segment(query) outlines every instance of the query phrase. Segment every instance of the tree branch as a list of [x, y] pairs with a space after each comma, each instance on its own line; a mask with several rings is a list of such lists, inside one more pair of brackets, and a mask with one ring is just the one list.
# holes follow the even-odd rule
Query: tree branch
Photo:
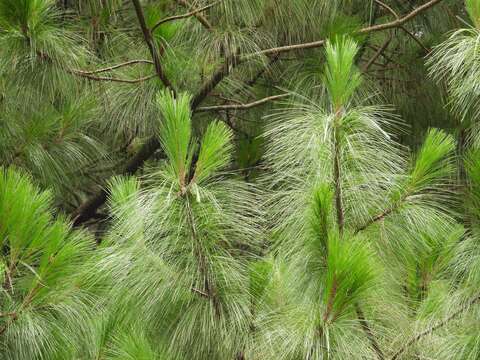
[[0, 313], [0, 317], [16, 317], [17, 315], [17, 313], [15, 312], [7, 312], [5, 313]]
[[[401, 27], [402, 25], [439, 3], [444, 0], [432, 0], [415, 9], [406, 15], [393, 21], [382, 24], [369, 26], [361, 29], [356, 32], [356, 34], [363, 34]], [[262, 50], [254, 53], [244, 55], [245, 58], [248, 58], [261, 55], [269, 55], [303, 49], [308, 49], [322, 47], [327, 40], [323, 39], [317, 41], [299, 44], [289, 45]]]
[[368, 220], [362, 225], [358, 227], [354, 230], [354, 235], [355, 235], [369, 227], [371, 225], [381, 220], [382, 220], [391, 214], [399, 208], [404, 201], [409, 200], [407, 199], [415, 193], [413, 193], [408, 192], [402, 196], [399, 200], [395, 202], [389, 207], [385, 209], [380, 213], [374, 216]]
[[355, 303], [355, 308], [359, 322], [371, 345], [375, 351], [379, 359], [384, 360], [385, 356], [378, 343], [375, 336], [371, 330], [370, 326], [359, 304]]
[[236, 56], [230, 56], [218, 68], [213, 74], [211, 78], [206, 82], [203, 85], [196, 95], [192, 100], [191, 105], [192, 112], [195, 112], [199, 105], [222, 80], [226, 76], [237, 66], [241, 63]]
[[186, 18], [197, 15], [197, 14], [206, 10], [212, 7], [220, 2], [221, 1], [216, 2], [208, 5], [194, 10], [189, 12], [185, 14], [172, 16], [165, 18], [161, 20], [152, 27], [151, 31], [152, 33], [161, 25], [168, 22], [180, 19]]
[[268, 102], [282, 98], [292, 95], [290, 94], [279, 94], [281, 95], [270, 96], [250, 103], [244, 104], [231, 104], [214, 106], [200, 107], [195, 111], [197, 112], [215, 111], [220, 110], [244, 110], [259, 106]]
[[124, 79], [120, 78], [104, 77], [100, 77], [92, 75], [87, 73], [77, 72], [76, 70], [72, 70], [71, 73], [75, 75], [96, 81], [106, 81], [123, 83], [127, 83], [131, 84], [143, 82], [151, 79], [157, 77], [157, 74], [151, 75], [136, 79]]
[[209, 294], [208, 294], [203, 291], [199, 290], [195, 288], [191, 288], [192, 292], [196, 293], [202, 297], [209, 299], [208, 298], [210, 297]]
[[390, 36], [384, 43], [375, 53], [369, 61], [363, 66], [362, 71], [363, 73], [367, 72], [371, 65], [377, 60], [379, 56], [381, 56], [383, 52], [387, 49], [391, 41], [392, 37]]
[[148, 47], [154, 63], [156, 72], [158, 76], [164, 85], [175, 93], [175, 91], [172, 85], [166, 76], [164, 72], [160, 61], [160, 57], [155, 45], [151, 32], [147, 27], [143, 11], [139, 0], [132, 0], [143, 35], [146, 43]]
[[148, 60], [131, 60], [129, 61], [115, 65], [109, 67], [91, 71], [77, 70], [72, 70], [75, 72], [79, 74], [90, 75], [109, 71], [123, 67], [128, 66], [135, 64], [141, 64], [139, 63], [148, 64], [154, 64], [152, 61]]

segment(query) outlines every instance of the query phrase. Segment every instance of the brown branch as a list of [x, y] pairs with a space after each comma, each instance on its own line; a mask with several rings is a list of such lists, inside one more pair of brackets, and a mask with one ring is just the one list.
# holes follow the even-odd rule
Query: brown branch
[[369, 61], [363, 66], [362, 71], [363, 73], [367, 72], [369, 68], [373, 65], [378, 58], [378, 57], [382, 55], [382, 54], [388, 47], [391, 41], [392, 37], [390, 36], [384, 43], [375, 53]]
[[[211, 31], [213, 28], [209, 21], [202, 15], [201, 16], [200, 11], [194, 11], [193, 17], [194, 15], [200, 23], [208, 30]], [[184, 7], [188, 9], [190, 9], [193, 7], [185, 0], [176, 0], [177, 3]]]
[[186, 18], [193, 16], [210, 8], [219, 3], [219, 1], [216, 2], [211, 4], [203, 7], [201, 8], [196, 9], [185, 14], [172, 16], [165, 18], [161, 20], [152, 27], [151, 32], [153, 33], [157, 28], [163, 24], [168, 22]]
[[403, 202], [407, 201], [409, 197], [413, 195], [414, 194], [409, 191], [408, 191], [403, 195], [402, 195], [400, 199], [395, 202], [389, 207], [385, 209], [381, 212], [368, 220], [362, 225], [358, 227], [354, 230], [354, 235], [355, 235], [364, 230], [371, 225], [377, 222], [382, 220], [391, 214], [399, 208]]
[[265, 103], [289, 96], [292, 94], [282, 94], [280, 95], [270, 96], [250, 103], [244, 104], [232, 104], [212, 106], [200, 107], [195, 111], [198, 112], [214, 111], [221, 110], [244, 110], [248, 109], [265, 104]]
[[[90, 220], [95, 214], [97, 209], [105, 203], [107, 199], [107, 190], [103, 188], [96, 192], [96, 193], [77, 208], [72, 215], [74, 226], [78, 226]], [[153, 155], [160, 146], [156, 136], [152, 136], [144, 143], [140, 149], [127, 163], [120, 173], [127, 175], [131, 175], [135, 173], [147, 159]]]
[[431, 53], [431, 49], [430, 49], [423, 44], [417, 36], [416, 36], [406, 28], [403, 26], [400, 27], [400, 28], [415, 41], [418, 45], [424, 49], [427, 54]]
[[109, 71], [117, 69], [122, 67], [129, 66], [135, 64], [154, 64], [152, 61], [148, 60], [131, 60], [129, 61], [115, 65], [109, 67], [91, 71], [77, 70], [72, 70], [75, 72], [79, 74], [90, 75]]
[[395, 360], [399, 358], [408, 348], [420, 340], [424, 337], [429, 335], [446, 325], [451, 321], [455, 319], [473, 305], [480, 302], [480, 294], [472, 299], [466, 304], [449, 316], [435, 325], [423, 331], [412, 338], [403, 345], [391, 358], [391, 360]]
[[99, 81], [106, 81], [123, 83], [127, 83], [131, 84], [143, 82], [149, 80], [158, 76], [157, 74], [151, 75], [136, 79], [127, 79], [108, 77], [100, 77], [85, 73], [79, 72], [75, 70], [69, 72], [73, 74], [90, 80]]
[[335, 299], [337, 292], [337, 288], [338, 284], [337, 283], [337, 278], [335, 274], [334, 276], [332, 286], [329, 292], [327, 299], [327, 304], [326, 309], [324, 313], [323, 318], [324, 324], [328, 321], [330, 316], [331, 316], [334, 304]]
[[191, 105], [192, 112], [196, 111], [200, 104], [223, 79], [226, 76], [236, 67], [241, 63], [236, 56], [231, 56], [225, 60], [223, 64], [220, 65], [207, 82], [205, 82], [192, 100]]
[[403, 17], [399, 18], [394, 21], [365, 28], [358, 31], [358, 33], [366, 33], [384, 30], [398, 27], [406, 23], [414, 18], [423, 12], [431, 8], [439, 3], [444, 0], [431, 0], [415, 9]]
[[362, 310], [358, 303], [356, 305], [355, 303], [355, 308], [357, 315], [357, 317], [363, 330], [367, 336], [370, 342], [378, 357], [378, 358], [382, 360], [386, 358], [378, 343], [376, 340], [376, 338], [371, 330], [370, 326], [366, 319]]
[[206, 293], [202, 291], [195, 288], [191, 288], [192, 292], [196, 293], [205, 298], [209, 298], [209, 294]]
[[17, 315], [17, 313], [15, 312], [8, 312], [4, 313], [0, 313], [0, 317], [11, 317], [15, 318]]
[[[361, 29], [355, 32], [357, 34], [363, 34], [395, 28], [399, 28], [412, 19], [444, 0], [432, 0], [413, 10], [404, 16], [393, 21], [382, 24], [369, 26]], [[292, 51], [296, 50], [307, 49], [322, 47], [326, 42], [325, 38], [317, 41], [277, 47], [263, 50], [253, 53], [245, 55], [245, 58], [262, 55], [269, 55]]]
[[137, 16], [140, 27], [141, 27], [144, 39], [149, 49], [155, 68], [157, 75], [165, 86], [171, 90], [175, 95], [175, 90], [165, 74], [160, 61], [160, 57], [159, 53], [156, 48], [151, 32], [147, 26], [142, 8], [139, 0], [132, 0]]
[[371, 225], [383, 219], [393, 212], [397, 207], [393, 207], [385, 210], [381, 213], [377, 215], [370, 219], [362, 225], [355, 229], [354, 233], [355, 235], [364, 230]]

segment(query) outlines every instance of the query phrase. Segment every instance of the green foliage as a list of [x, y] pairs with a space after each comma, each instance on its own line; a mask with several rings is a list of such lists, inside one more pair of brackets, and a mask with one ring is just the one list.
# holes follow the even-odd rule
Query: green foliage
[[207, 128], [203, 138], [195, 168], [194, 179], [200, 184], [217, 172], [225, 168], [231, 162], [232, 142], [232, 132], [223, 123], [217, 122], [212, 122]]
[[480, 26], [480, 2], [477, 0], [465, 0], [465, 3], [466, 9], [472, 21], [477, 28]]
[[[18, 1], [2, 0], [0, 4], [0, 50], [1, 48], [0, 67], [2, 75], [15, 85], [24, 94], [30, 95], [26, 89], [32, 87], [52, 99], [56, 97], [63, 92], [71, 91], [78, 86], [72, 80], [69, 71], [74, 69], [83, 64], [88, 53], [82, 45], [83, 41], [74, 32], [61, 28], [60, 21], [60, 15], [55, 7], [54, 1], [48, 0], [24, 0]], [[11, 74], [16, 74], [12, 79]]]
[[[460, 2], [324, 0], [123, 1], [119, 0], [0, 0], [0, 297], [0, 359], [156, 360], [211, 359], [478, 359], [478, 338], [480, 262], [480, 155], [478, 151], [479, 1]], [[168, 20], [154, 29], [157, 22], [206, 7], [200, 12]], [[467, 14], [474, 26], [461, 29]]]
[[461, 29], [452, 33], [448, 39], [436, 47], [427, 62], [429, 67], [430, 75], [435, 81], [445, 81], [447, 88], [447, 92], [449, 96], [449, 104], [453, 112], [458, 116], [461, 121], [465, 121], [469, 124], [476, 122], [478, 113], [476, 97], [478, 92], [477, 85], [478, 74], [480, 73], [479, 64], [478, 40], [479, 36], [478, 30], [474, 28]]
[[174, 99], [171, 93], [165, 92], [160, 94], [157, 100], [164, 119], [159, 131], [161, 142], [167, 156], [171, 165], [171, 170], [173, 174], [179, 181], [179, 186], [185, 186], [185, 179], [188, 173], [193, 154], [190, 147], [191, 137], [190, 100], [189, 95], [180, 95], [179, 99]]
[[335, 112], [347, 103], [356, 89], [360, 84], [361, 79], [360, 74], [355, 68], [354, 63], [358, 48], [355, 42], [348, 38], [342, 38], [333, 45], [329, 42], [325, 45], [326, 51], [326, 61], [325, 78], [326, 86], [330, 95]]
[[374, 273], [370, 260], [372, 256], [365, 245], [358, 241], [343, 241], [345, 240], [334, 236], [329, 238], [323, 301], [325, 306], [324, 320], [327, 324], [331, 321], [335, 321], [339, 317], [349, 310], [348, 307], [353, 307], [355, 303], [361, 300], [366, 290], [373, 285]]
[[84, 231], [72, 231], [69, 224], [63, 218], [53, 219], [51, 212], [51, 195], [46, 192], [41, 192], [31, 184], [30, 179], [12, 169], [2, 170], [0, 177], [0, 213], [2, 248], [2, 285], [0, 298], [2, 310], [0, 330], [2, 337], [2, 347], [5, 358], [10, 359], [69, 357], [81, 345], [82, 333], [88, 329], [89, 307], [93, 305], [91, 296], [80, 286], [81, 282], [82, 267], [89, 256], [93, 239]]
[[[136, 303], [147, 316], [142, 326], [152, 332], [154, 339], [163, 339], [170, 354], [192, 358], [222, 358], [227, 354], [235, 355], [235, 351], [243, 346], [249, 325], [249, 261], [254, 258], [255, 240], [258, 235], [258, 218], [254, 188], [218, 174], [228, 165], [231, 134], [221, 123], [214, 122], [207, 127], [200, 146], [196, 146], [192, 139], [188, 96], [181, 94], [176, 99], [166, 93], [159, 95], [159, 106], [163, 114], [161, 142], [168, 159], [146, 179], [147, 188], [141, 191], [134, 179], [118, 179], [112, 182], [111, 202], [117, 220], [105, 248], [104, 266], [113, 268], [112, 281], [118, 282], [118, 289], [127, 303]], [[150, 266], [149, 275], [145, 274], [145, 266]], [[198, 151], [198, 156], [193, 156], [193, 151]], [[191, 161], [195, 170], [191, 173]]]

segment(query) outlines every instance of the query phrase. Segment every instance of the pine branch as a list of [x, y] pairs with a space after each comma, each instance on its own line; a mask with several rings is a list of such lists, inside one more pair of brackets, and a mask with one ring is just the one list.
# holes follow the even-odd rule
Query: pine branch
[[206, 293], [202, 291], [195, 288], [190, 289], [192, 290], [192, 292], [196, 293], [205, 298], [209, 298], [209, 295]]
[[197, 14], [206, 10], [218, 4], [221, 1], [218, 1], [203, 7], [196, 9], [185, 14], [172, 16], [165, 18], [161, 20], [152, 27], [151, 32], [153, 33], [157, 28], [163, 24], [168, 22], [186, 18], [197, 15]]
[[395, 360], [399, 358], [409, 347], [416, 343], [424, 337], [430, 335], [435, 331], [445, 326], [451, 321], [455, 319], [473, 305], [480, 302], [480, 294], [472, 299], [466, 304], [449, 316], [435, 325], [423, 331], [412, 338], [403, 345], [391, 358], [391, 360]]
[[[193, 215], [192, 210], [188, 203], [186, 212], [187, 214], [187, 220], [192, 234], [194, 245], [194, 253], [197, 258], [198, 262], [198, 270], [201, 275], [204, 287], [204, 291], [200, 291], [194, 288], [191, 289], [196, 292], [202, 296], [206, 296], [211, 301], [214, 308], [215, 314], [218, 319], [221, 315], [220, 310], [220, 302], [218, 298], [216, 289], [215, 284], [210, 281], [209, 268], [208, 269], [207, 259], [202, 248], [202, 244], [197, 232]], [[189, 199], [184, 198], [186, 202]]]
[[154, 63], [156, 72], [158, 76], [166, 88], [171, 89], [175, 94], [175, 91], [172, 85], [166, 76], [162, 67], [160, 60], [160, 55], [156, 48], [155, 43], [152, 37], [152, 34], [148, 27], [147, 27], [143, 11], [139, 0], [132, 0], [137, 16], [140, 27], [141, 27], [144, 39], [148, 47]]
[[217, 70], [213, 74], [209, 80], [203, 84], [203, 85], [194, 97], [193, 97], [191, 106], [192, 112], [196, 111], [200, 104], [211, 92], [231, 71], [241, 63], [237, 56], [231, 56], [225, 60], [223, 64], [219, 66]]
[[85, 73], [74, 71], [70, 71], [72, 74], [89, 79], [89, 80], [100, 81], [106, 81], [123, 83], [127, 83], [131, 84], [140, 83], [149, 80], [158, 76], [157, 74], [151, 75], [136, 79], [127, 79], [108, 77], [100, 77]]
[[[209, 80], [199, 90], [192, 100], [191, 105], [191, 111], [195, 112], [198, 107], [218, 84], [229, 74], [231, 70], [239, 64], [235, 57], [230, 57], [217, 69]], [[106, 202], [108, 196], [106, 189], [102, 188], [94, 195], [77, 208], [72, 215], [74, 226], [78, 226], [93, 218], [98, 208]], [[135, 173], [143, 164], [149, 158], [160, 148], [160, 144], [156, 136], [151, 136], [139, 150], [125, 165], [120, 174], [130, 175]]]
[[[344, 227], [345, 223], [345, 216], [342, 189], [342, 173], [341, 169], [342, 161], [342, 140], [341, 136], [342, 126], [342, 122], [344, 115], [344, 103], [347, 99], [345, 98], [332, 88], [331, 83], [336, 81], [335, 75], [327, 78], [327, 85], [335, 111], [333, 121], [331, 140], [333, 148], [332, 150], [333, 162], [333, 175], [334, 195], [336, 211], [336, 218], [340, 239], [343, 240]], [[354, 303], [357, 314], [357, 318], [366, 336], [372, 347], [376, 352], [379, 359], [384, 360], [384, 355], [369, 324], [364, 315], [359, 303]], [[352, 61], [358, 53], [358, 49], [355, 44], [352, 48], [351, 57]], [[329, 57], [329, 50], [327, 47], [327, 62], [329, 70], [333, 65], [329, 63], [329, 58], [332, 63], [334, 57]], [[336, 69], [338, 74], [342, 72], [346, 72], [351, 73], [351, 67], [343, 69]], [[327, 317], [330, 312], [329, 304], [327, 304]], [[350, 75], [349, 78], [352, 82], [354, 76]], [[343, 51], [336, 49], [340, 54]], [[342, 89], [345, 93], [346, 88]], [[337, 286], [335, 279], [335, 287]], [[330, 49], [331, 53], [334, 50]]]
[[[356, 34], [364, 34], [396, 28], [399, 28], [409, 21], [441, 2], [442, 0], [432, 0], [415, 9], [404, 16], [393, 21], [382, 24], [365, 27], [357, 31]], [[261, 55], [270, 55], [297, 50], [317, 48], [325, 45], [327, 39], [318, 40], [318, 41], [277, 47], [263, 50], [253, 53], [244, 55], [243, 58], [248, 58]]]
[[119, 68], [136, 64], [154, 64], [152, 61], [148, 60], [132, 60], [116, 65], [114, 65], [109, 67], [91, 71], [75, 70], [73, 70], [74, 72], [79, 74], [90, 75], [109, 71], [114, 70]]
[[[323, 46], [326, 40], [321, 40], [316, 42], [288, 46], [269, 49], [257, 53], [240, 56], [233, 56], [228, 59], [216, 70], [212, 76], [202, 87], [193, 98], [191, 108], [194, 113], [201, 103], [220, 82], [237, 66], [250, 58], [254, 55], [278, 55], [279, 53], [299, 49], [315, 48]], [[74, 224], [78, 226], [91, 218], [95, 212], [106, 200], [107, 194], [103, 188], [93, 197], [79, 207], [74, 213]], [[146, 160], [152, 156], [159, 147], [159, 142], [155, 137], [151, 137], [141, 148], [137, 154], [130, 160], [126, 163], [124, 174], [133, 174]], [[443, 0], [433, 0], [414, 10], [404, 17], [398, 20], [381, 25], [370, 26], [359, 31], [359, 33], [365, 33], [397, 27], [413, 18], [442, 1]], [[141, 23], [145, 24], [144, 17], [138, 0], [132, 0], [137, 11], [137, 15], [142, 19]], [[142, 28], [145, 38], [151, 40], [147, 44], [153, 43], [148, 28], [144, 25]], [[154, 58], [154, 63], [159, 65], [158, 54]], [[151, 52], [152, 47], [148, 46]], [[156, 65], [157, 73], [158, 75], [158, 70]]]
[[[342, 196], [341, 177], [340, 167], [341, 165], [341, 154], [339, 128], [342, 115], [342, 109], [338, 108], [335, 114], [335, 121], [333, 138], [334, 148], [333, 154], [334, 182], [335, 189], [334, 193], [336, 208], [337, 220], [340, 236], [343, 235], [345, 221], [344, 217], [343, 200]], [[381, 360], [386, 359], [367, 321], [359, 304], [357, 302], [355, 305], [357, 317], [363, 330], [371, 345], [377, 354], [378, 358]]]
[[392, 37], [390, 36], [383, 44], [375, 53], [363, 67], [362, 70], [363, 73], [367, 72], [368, 70], [375, 62], [383, 53], [388, 47], [391, 41]]
[[[273, 55], [274, 59], [279, 53], [298, 49], [315, 48], [325, 45], [325, 40], [321, 40], [316, 42], [269, 49], [249, 55], [239, 56], [233, 56], [226, 60], [214, 73], [210, 79], [202, 87], [193, 98], [191, 108], [194, 113], [201, 103], [220, 82], [237, 66], [241, 63], [254, 55], [262, 54], [265, 55]], [[77, 209], [73, 214], [74, 220], [74, 225], [79, 225], [90, 219], [98, 208], [106, 201], [107, 195], [103, 188], [93, 197], [88, 200]], [[127, 162], [125, 169], [122, 173], [129, 174], [134, 173], [147, 159], [151, 157], [159, 147], [159, 142], [155, 137], [151, 137], [133, 158]], [[367, 27], [358, 32], [363, 33], [398, 27], [399, 23], [403, 24], [443, 0], [433, 0], [413, 11], [401, 19], [386, 24]], [[137, 0], [132, 0], [139, 15], [141, 25], [145, 23], [142, 10]], [[147, 44], [153, 43], [148, 29], [145, 24], [142, 29], [147, 40]], [[158, 54], [154, 58], [154, 63], [159, 65]], [[149, 46], [151, 53], [153, 47]], [[183, 0], [176, 0], [181, 1], [186, 2]]]
[[289, 94], [281, 94], [279, 95], [271, 96], [252, 102], [244, 104], [231, 104], [214, 106], [200, 107], [195, 111], [198, 112], [215, 111], [222, 110], [246, 110], [258, 106], [262, 105], [271, 101], [274, 101], [291, 95]]
[[17, 315], [17, 313], [15, 312], [7, 312], [5, 313], [0, 313], [0, 317], [16, 317]]
[[355, 304], [355, 308], [357, 315], [357, 317], [363, 330], [376, 353], [379, 359], [384, 360], [385, 356], [378, 343], [375, 336], [372, 331], [368, 322], [365, 317], [363, 312], [359, 304], [357, 304], [359, 303]]

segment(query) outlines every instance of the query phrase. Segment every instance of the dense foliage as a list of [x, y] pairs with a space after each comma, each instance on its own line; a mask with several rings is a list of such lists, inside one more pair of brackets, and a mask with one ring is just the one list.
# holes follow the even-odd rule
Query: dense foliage
[[144, 360], [365, 359], [480, 359], [480, 0], [0, 0], [0, 359]]

